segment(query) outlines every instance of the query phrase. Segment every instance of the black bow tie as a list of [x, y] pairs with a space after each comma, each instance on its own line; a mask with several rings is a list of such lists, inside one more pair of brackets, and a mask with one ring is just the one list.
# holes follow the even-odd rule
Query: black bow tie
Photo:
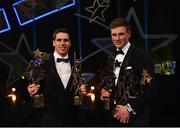
[[57, 58], [57, 62], [63, 62], [67, 63], [69, 61], [68, 57], [67, 59], [63, 58]]
[[120, 54], [124, 55], [124, 52], [120, 49], [115, 51], [117, 52], [115, 53], [116, 55]]
[[120, 67], [121, 64], [122, 63], [117, 60], [115, 60], [114, 64], [115, 68], [118, 67]]

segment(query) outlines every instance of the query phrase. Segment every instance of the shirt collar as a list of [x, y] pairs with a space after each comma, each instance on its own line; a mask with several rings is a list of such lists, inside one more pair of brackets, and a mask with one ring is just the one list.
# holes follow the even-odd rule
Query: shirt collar
[[53, 54], [56, 61], [57, 58], [62, 58], [67, 59], [68, 58], [68, 54], [67, 54], [64, 56], [62, 56], [55, 51], [54, 52]]
[[[129, 41], [121, 50], [125, 53], [124, 54], [125, 56], [131, 44], [130, 43]], [[118, 48], [117, 49], [118, 51]]]

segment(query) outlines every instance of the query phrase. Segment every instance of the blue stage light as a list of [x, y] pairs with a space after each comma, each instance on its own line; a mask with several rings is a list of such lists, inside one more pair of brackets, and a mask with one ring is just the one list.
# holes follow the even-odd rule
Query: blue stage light
[[8, 18], [7, 20], [7, 16], [4, 9], [2, 9], [4, 8], [0, 9], [0, 33], [6, 32], [7, 31], [11, 29], [9, 23]]
[[53, 13], [55, 13], [70, 7], [74, 5], [75, 5], [75, 0], [47, 0], [49, 1], [41, 0], [34, 1], [32, 0], [22, 0], [13, 4], [12, 6], [18, 21], [20, 25], [21, 26], [25, 25], [31, 22], [39, 19], [49, 15]]

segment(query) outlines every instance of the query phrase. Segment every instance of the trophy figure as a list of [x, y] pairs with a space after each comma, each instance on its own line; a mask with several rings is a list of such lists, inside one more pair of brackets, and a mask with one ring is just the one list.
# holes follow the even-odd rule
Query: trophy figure
[[79, 59], [75, 59], [74, 61], [74, 65], [73, 69], [74, 67], [73, 71], [74, 69], [73, 74], [74, 78], [73, 82], [75, 89], [74, 104], [74, 105], [78, 105], [76, 106], [81, 105], [81, 99], [79, 93], [78, 95], [79, 88], [79, 84], [78, 86], [79, 82], [79, 79], [80, 75], [79, 77], [80, 73], [80, 64]]
[[75, 95], [74, 98], [74, 105], [77, 106], [82, 105], [83, 96], [79, 92], [80, 85], [84, 84], [87, 85], [85, 78], [82, 76], [81, 72], [81, 68], [80, 59], [77, 59], [76, 57], [76, 53], [74, 53], [74, 64], [72, 68], [73, 84], [71, 88], [71, 89], [73, 88], [75, 90], [74, 95]]
[[[112, 88], [114, 84], [115, 80], [115, 75], [113, 71], [110, 67], [108, 67], [106, 68], [101, 69], [99, 70], [100, 76], [99, 74], [101, 82], [101, 83], [104, 87], [103, 88], [108, 91], [110, 91]], [[110, 97], [103, 97], [104, 99], [104, 109], [106, 110], [110, 110], [110, 105], [111, 101]]]
[[[27, 77], [31, 84], [34, 83], [38, 85], [42, 79], [43, 79], [45, 74], [45, 70], [43, 69], [43, 65], [49, 58], [49, 54], [41, 52], [37, 49], [37, 50], [33, 52], [34, 58], [35, 59], [30, 61], [25, 73], [26, 78]], [[42, 93], [38, 90], [39, 91], [35, 94], [31, 96], [32, 98], [33, 107], [37, 108], [44, 107], [44, 97]]]

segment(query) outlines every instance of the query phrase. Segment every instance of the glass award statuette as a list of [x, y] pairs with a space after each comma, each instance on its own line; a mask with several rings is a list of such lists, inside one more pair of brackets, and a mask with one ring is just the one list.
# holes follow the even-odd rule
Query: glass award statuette
[[73, 87], [74, 91], [74, 105], [78, 106], [81, 105], [82, 105], [83, 97], [84, 96], [80, 93], [79, 89], [82, 84], [88, 85], [87, 84], [85, 78], [82, 76], [81, 69], [80, 59], [77, 59], [76, 57], [76, 53], [74, 53], [74, 64], [72, 68], [73, 84], [71, 88], [71, 91]]
[[155, 74], [170, 75], [175, 75], [176, 61], [168, 60], [170, 61], [162, 61], [162, 62], [158, 64], [154, 64], [154, 70]]
[[[99, 77], [100, 75], [101, 84], [105, 90], [109, 91], [111, 90], [113, 85], [114, 85], [115, 79], [115, 75], [112, 69], [112, 67], [105, 67], [107, 68], [103, 68], [99, 70], [99, 75], [100, 73]], [[104, 108], [105, 110], [109, 110], [110, 109], [110, 105], [111, 101], [110, 97], [103, 97], [104, 99], [103, 103], [104, 101]]]
[[[45, 62], [49, 60], [49, 58], [50, 54], [42, 52], [41, 53], [38, 49], [35, 51], [33, 51], [34, 59], [30, 61], [28, 67], [26, 69], [25, 73], [26, 79], [27, 77], [30, 82], [30, 84], [34, 83], [38, 85], [39, 83], [40, 85], [40, 81], [44, 79], [43, 78], [45, 75], [45, 71], [43, 67], [45, 64]], [[44, 97], [42, 93], [38, 90], [38, 92], [36, 94], [32, 95], [32, 99], [33, 107], [38, 108], [43, 107], [44, 105]]]
[[175, 73], [176, 61], [162, 61], [162, 74], [167, 75], [174, 75]]

